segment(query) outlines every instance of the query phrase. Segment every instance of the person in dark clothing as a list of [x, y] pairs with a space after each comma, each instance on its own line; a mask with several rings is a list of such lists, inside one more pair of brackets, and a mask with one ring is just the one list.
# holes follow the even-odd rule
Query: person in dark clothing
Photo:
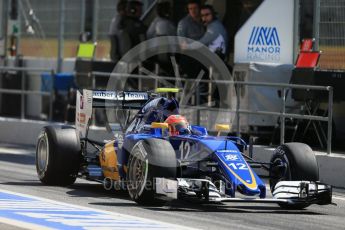
[[[210, 51], [216, 54], [224, 61], [226, 65], [226, 58], [228, 50], [228, 35], [226, 30], [222, 23], [218, 19], [214, 10], [213, 6], [209, 5], [205, 5], [201, 7], [201, 16], [203, 24], [206, 26], [206, 32], [201, 39], [197, 40], [201, 43], [208, 47]], [[213, 91], [212, 96], [214, 102], [214, 106], [219, 107], [219, 106], [223, 107], [226, 103], [222, 100], [221, 93], [226, 92], [226, 85], [222, 84], [217, 84], [212, 87], [211, 91]], [[199, 45], [195, 43], [191, 43], [193, 44], [189, 44], [189, 48], [193, 49], [195, 44], [197, 46]], [[218, 75], [217, 70], [214, 70], [213, 75]]]
[[[201, 15], [202, 21], [206, 29], [205, 33], [197, 42], [193, 42], [188, 44], [187, 43], [183, 44], [183, 49], [197, 49], [200, 47], [200, 43], [208, 47], [210, 51], [216, 54], [225, 62], [228, 49], [228, 35], [225, 28], [221, 22], [220, 22], [216, 16], [216, 13], [212, 5], [205, 5], [201, 7]], [[224, 92], [223, 87], [225, 87], [221, 84], [214, 85], [210, 90], [207, 89], [206, 85], [201, 84], [200, 88], [201, 94], [206, 94], [208, 91], [213, 91], [212, 95], [214, 103], [216, 107], [220, 106], [220, 98], [219, 93]], [[214, 70], [213, 75], [218, 75], [217, 70]], [[201, 101], [205, 102], [205, 97], [201, 97]]]
[[142, 3], [138, 1], [129, 1], [127, 4], [126, 16], [122, 19], [120, 23], [120, 27], [127, 36], [127, 38], [124, 35], [123, 39], [128, 39], [127, 40], [129, 44], [126, 45], [127, 51], [134, 47], [145, 40], [146, 38], [146, 32], [147, 28], [146, 27], [140, 19], [140, 17], [142, 13]]
[[226, 30], [222, 23], [220, 22], [216, 16], [216, 13], [212, 5], [206, 5], [202, 7], [201, 8], [201, 16], [203, 24], [206, 26], [206, 32], [203, 36], [199, 41], [200, 42], [208, 47], [210, 50], [218, 55], [224, 60], [227, 53], [228, 47], [228, 35]]
[[177, 35], [181, 37], [184, 37], [195, 40], [198, 40], [203, 36], [204, 32], [204, 28], [201, 21], [200, 14], [200, 5], [198, 1], [194, 0], [190, 0], [187, 5], [188, 13], [184, 18], [180, 20], [178, 24]]
[[123, 46], [119, 44], [119, 36], [120, 38], [122, 32], [120, 28], [120, 23], [123, 18], [126, 14], [127, 1], [125, 0], [120, 0], [117, 5], [117, 13], [115, 16], [111, 21], [111, 23], [109, 29], [109, 34], [111, 45], [110, 53], [110, 57], [112, 61], [116, 62], [123, 56], [124, 52], [123, 49], [122, 51]]
[[[138, 45], [146, 39], [146, 32], [147, 28], [140, 19], [142, 12], [142, 3], [139, 1], [128, 1], [126, 7], [126, 15], [122, 19], [119, 24], [119, 28], [121, 32], [119, 39], [119, 43], [121, 46], [123, 54], [124, 55], [133, 48]], [[127, 81], [127, 85], [128, 89], [132, 89], [134, 90], [138, 89], [138, 79], [129, 78]], [[138, 68], [137, 68], [131, 72], [134, 73], [138, 73]]]
[[[158, 37], [161, 37], [159, 43], [153, 45], [157, 45], [157, 53], [160, 53], [160, 44], [162, 41], [162, 39], [167, 39], [169, 43], [174, 43], [176, 38], [174, 37], [162, 37], [165, 36], [176, 36], [176, 27], [171, 20], [171, 7], [170, 2], [161, 2], [157, 4], [156, 11], [157, 15], [152, 22], [147, 32], [147, 38], [150, 39]], [[174, 74], [173, 69], [171, 65], [171, 58], [175, 50], [172, 46], [168, 53], [163, 52], [163, 53], [156, 55], [149, 60], [150, 63], [145, 63], [150, 65], [149, 68], [153, 70], [154, 68], [153, 64], [158, 63], [160, 68], [158, 69], [160, 70], [159, 74], [162, 75], [171, 76]]]
[[[194, 0], [189, 0], [187, 4], [187, 8], [188, 14], [184, 18], [179, 21], [177, 31], [177, 35], [179, 36], [179, 40], [181, 45], [182, 45], [191, 41], [183, 38], [187, 38], [193, 40], [198, 40], [204, 35], [205, 31], [204, 27], [201, 20], [200, 13], [200, 1]], [[183, 54], [180, 56], [179, 63], [184, 77], [192, 79], [196, 79], [199, 74], [202, 70], [206, 71], [203, 66], [203, 65], [193, 58]], [[204, 92], [205, 84], [199, 84], [200, 88], [204, 88], [200, 90]], [[185, 88], [189, 88], [192, 83], [186, 83]], [[204, 101], [199, 102], [204, 105], [205, 101]]]

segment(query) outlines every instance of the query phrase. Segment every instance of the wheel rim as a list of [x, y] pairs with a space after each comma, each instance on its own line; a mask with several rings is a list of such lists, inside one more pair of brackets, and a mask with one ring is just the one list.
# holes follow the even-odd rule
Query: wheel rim
[[142, 143], [138, 143], [138, 145], [134, 147], [132, 152], [131, 155], [131, 159], [129, 163], [128, 174], [128, 179], [127, 183], [128, 191], [132, 199], [138, 199], [138, 198], [142, 193], [143, 192], [146, 185], [148, 169], [148, 161], [146, 158], [147, 155], [145, 150], [142, 145]]
[[37, 166], [39, 171], [46, 171], [47, 165], [48, 165], [49, 153], [49, 146], [48, 139], [46, 134], [43, 134], [40, 138], [39, 140], [37, 152]]

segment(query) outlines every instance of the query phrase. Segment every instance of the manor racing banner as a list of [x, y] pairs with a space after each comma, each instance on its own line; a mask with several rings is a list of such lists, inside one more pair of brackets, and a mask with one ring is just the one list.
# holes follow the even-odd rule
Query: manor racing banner
[[235, 63], [248, 63], [252, 62], [261, 63], [289, 64], [293, 64], [293, 45], [294, 5], [294, 0], [265, 0], [241, 28], [237, 33], [235, 37], [235, 50], [234, 59]]

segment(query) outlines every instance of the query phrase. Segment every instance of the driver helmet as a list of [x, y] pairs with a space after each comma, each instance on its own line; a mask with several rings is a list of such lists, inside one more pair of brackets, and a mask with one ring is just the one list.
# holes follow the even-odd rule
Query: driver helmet
[[184, 116], [178, 115], [170, 115], [165, 121], [166, 124], [167, 122], [169, 129], [169, 135], [171, 136], [175, 136], [180, 134], [181, 129], [187, 129], [189, 128], [189, 124], [187, 120]]

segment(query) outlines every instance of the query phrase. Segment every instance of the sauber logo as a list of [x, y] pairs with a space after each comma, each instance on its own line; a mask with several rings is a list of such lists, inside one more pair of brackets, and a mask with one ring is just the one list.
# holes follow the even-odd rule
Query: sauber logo
[[102, 99], [115, 100], [117, 99], [117, 95], [116, 92], [112, 91], [94, 91], [93, 94], [93, 98], [98, 99]]
[[249, 60], [258, 61], [279, 61], [281, 52], [280, 47], [281, 46], [278, 31], [276, 27], [269, 27], [259, 26], [257, 27], [253, 27], [251, 34], [248, 41], [247, 56]]
[[225, 154], [225, 159], [228, 161], [238, 161], [239, 159], [237, 155], [231, 154], [227, 154], [226, 156]]
[[148, 100], [148, 94], [143, 92], [122, 92], [118, 93], [114, 91], [94, 91], [93, 94], [93, 98], [95, 99], [114, 100], [123, 100], [127, 101], [144, 100]]

